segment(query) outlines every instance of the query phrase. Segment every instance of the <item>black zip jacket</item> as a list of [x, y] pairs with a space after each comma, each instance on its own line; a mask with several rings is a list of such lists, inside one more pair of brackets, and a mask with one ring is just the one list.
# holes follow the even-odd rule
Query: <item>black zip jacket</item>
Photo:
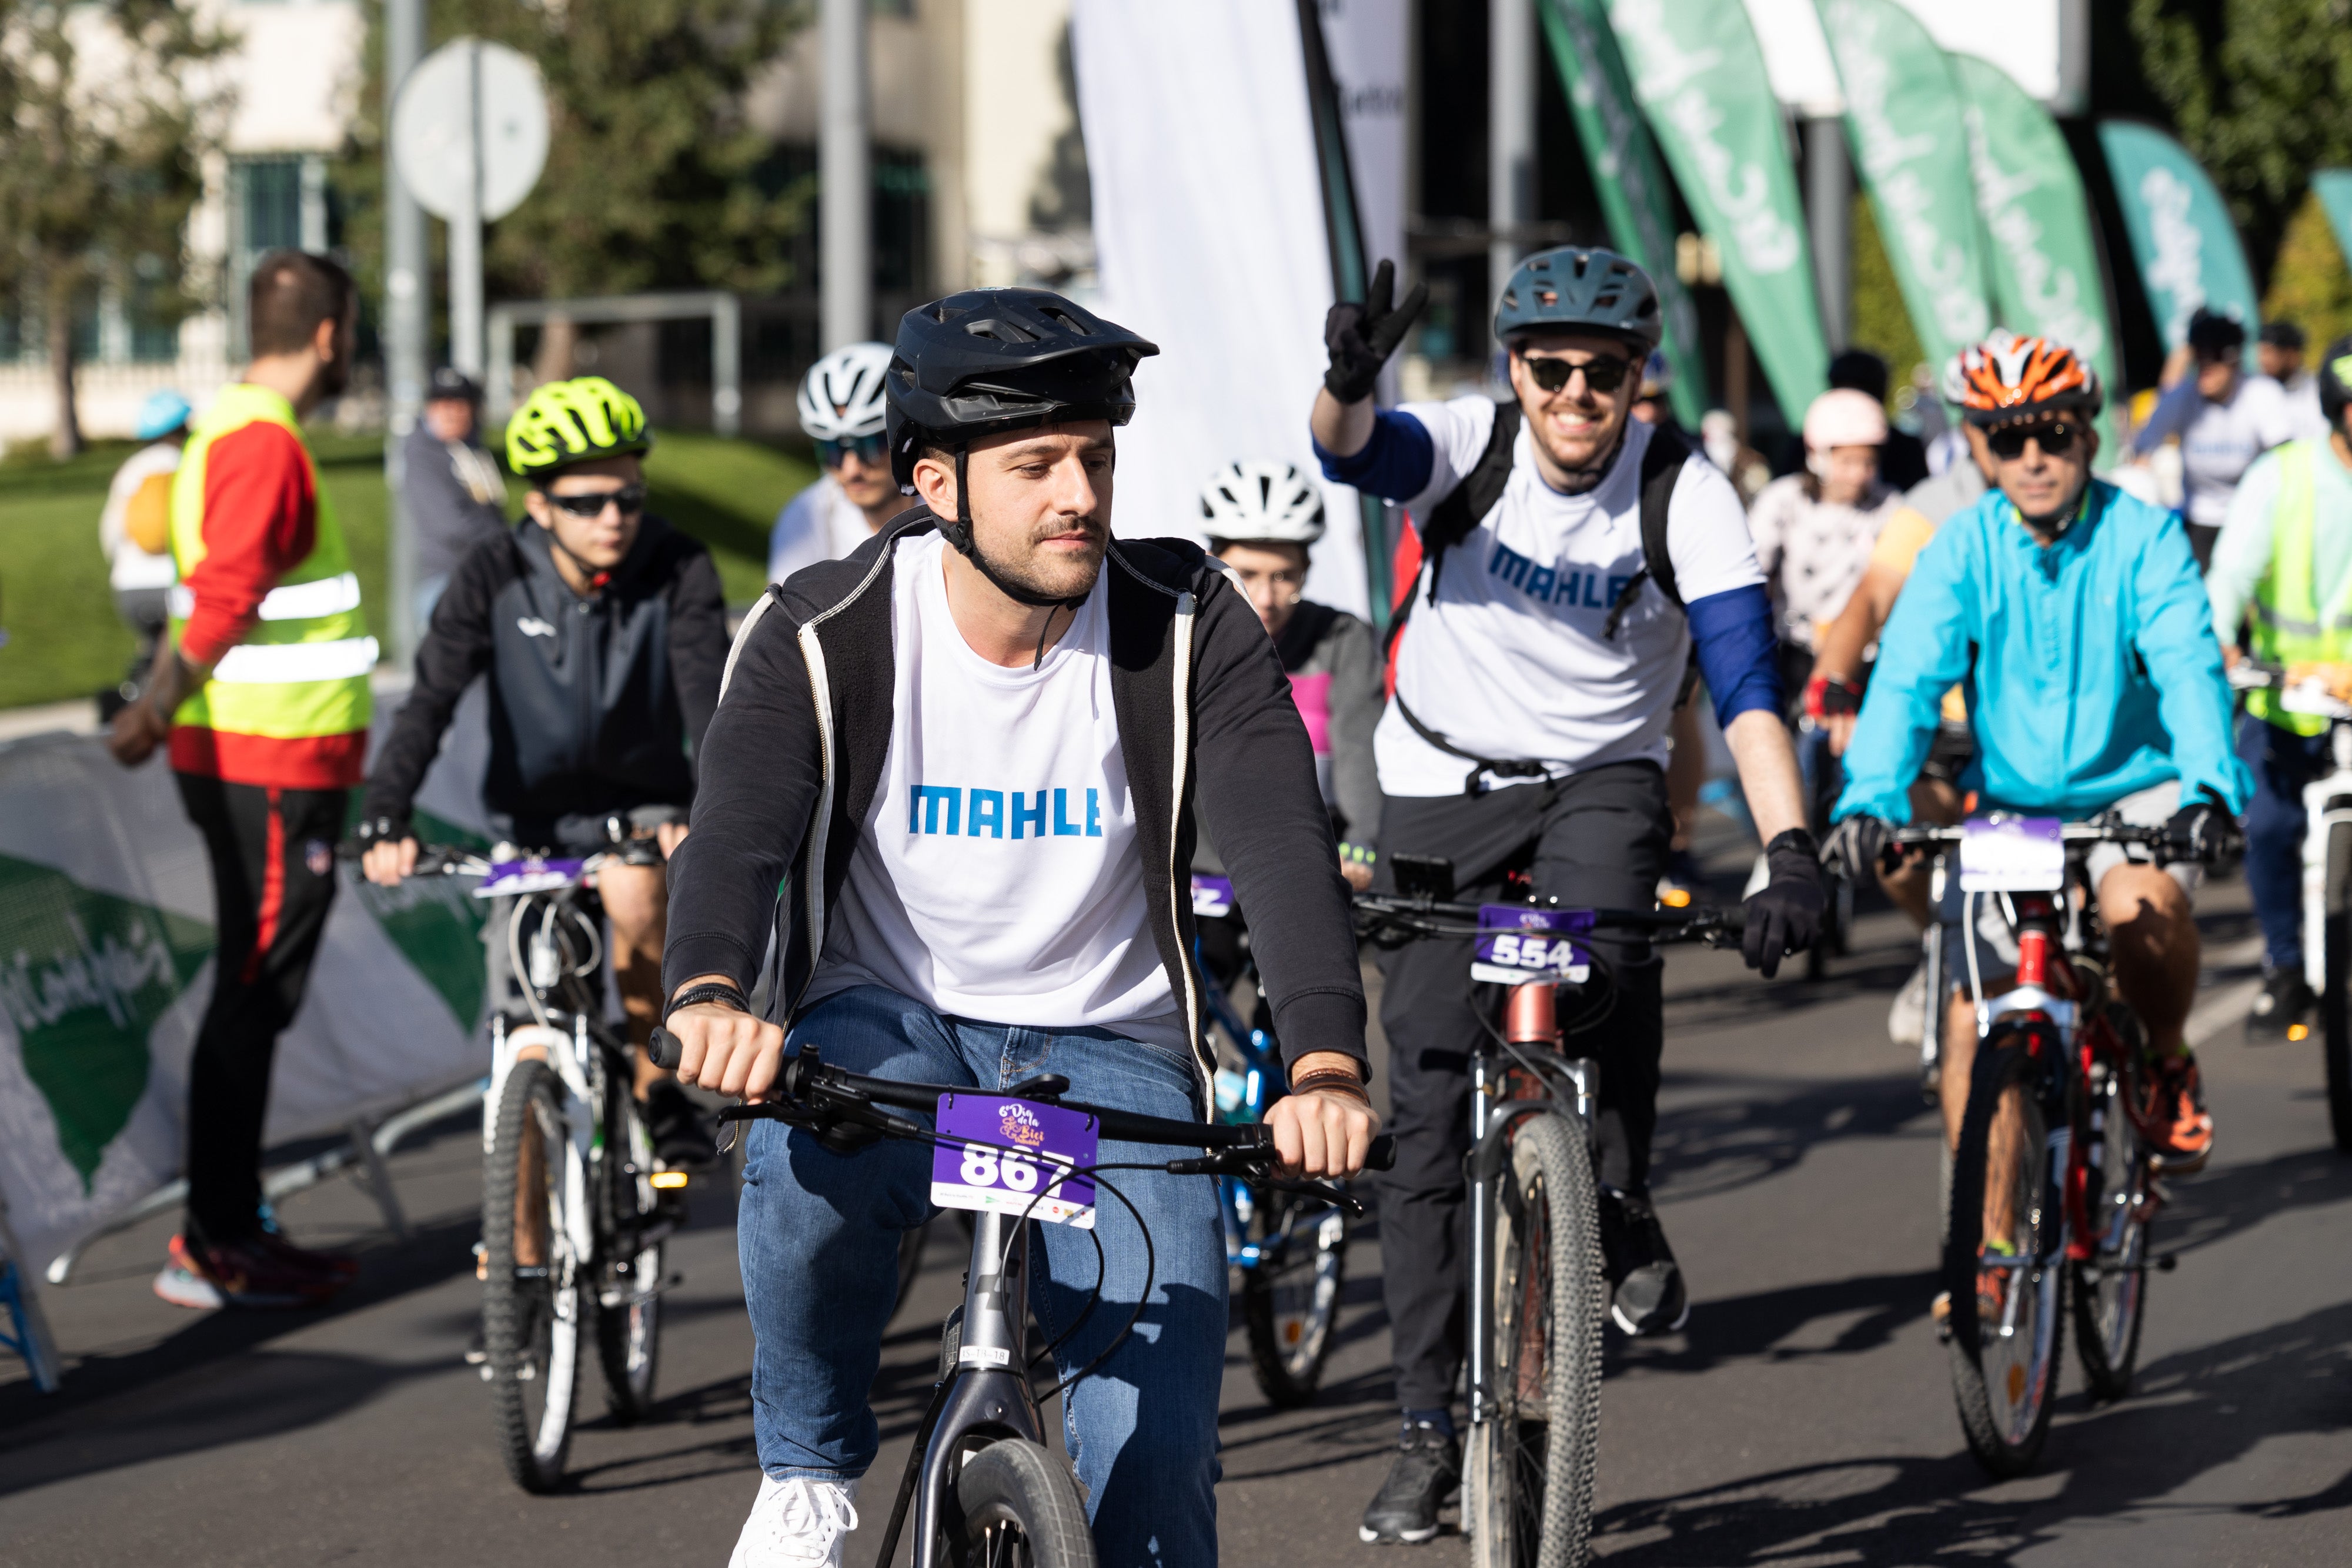
[[530, 519], [467, 553], [451, 576], [415, 660], [415, 685], [374, 760], [363, 801], [363, 821], [387, 820], [402, 830], [459, 696], [478, 674], [489, 670], [490, 756], [482, 793], [498, 831], [526, 847], [556, 848], [599, 840], [604, 817], [642, 805], [689, 805], [695, 788], [689, 746], [698, 750], [717, 703], [727, 645], [726, 613], [717, 569], [700, 543], [649, 515], [632, 549], [596, 594], [577, 596], [557, 573], [547, 532]]
[[[1195, 934], [1188, 879], [1198, 820], [1213, 830], [1252, 925], [1254, 947], [1286, 1058], [1328, 1050], [1364, 1059], [1365, 1004], [1345, 888], [1307, 736], [1273, 642], [1214, 563], [1189, 541], [1118, 539], [1105, 561], [1114, 708], [1138, 822], [1150, 925], [1171, 984], [1198, 1040], [1202, 1004], [1190, 956]], [[769, 590], [738, 633], [701, 762], [691, 834], [671, 860], [665, 990], [701, 975], [729, 975], [749, 992], [768, 946], [772, 918], [782, 966], [772, 1011], [788, 1021], [807, 988], [887, 758], [893, 718], [892, 569], [898, 541], [937, 527], [929, 511], [917, 507], [842, 560], [814, 564]]]

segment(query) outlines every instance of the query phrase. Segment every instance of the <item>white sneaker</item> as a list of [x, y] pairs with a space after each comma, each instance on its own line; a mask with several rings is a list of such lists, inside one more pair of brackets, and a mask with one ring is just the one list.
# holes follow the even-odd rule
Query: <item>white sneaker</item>
[[802, 1477], [782, 1481], [763, 1476], [760, 1491], [730, 1561], [729, 1568], [841, 1568], [845, 1538], [858, 1526], [858, 1517], [853, 1505], [857, 1480], [836, 1481]]
[[1894, 999], [1887, 1019], [1889, 1040], [1898, 1046], [1916, 1048], [1920, 1045], [1926, 1024], [1927, 981], [1926, 963], [1923, 958]]

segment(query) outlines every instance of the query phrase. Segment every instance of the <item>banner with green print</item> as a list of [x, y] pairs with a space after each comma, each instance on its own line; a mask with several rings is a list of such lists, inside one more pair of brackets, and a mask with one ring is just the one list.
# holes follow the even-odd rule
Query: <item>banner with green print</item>
[[1939, 368], [1964, 347], [1980, 340], [1994, 324], [1983, 236], [1972, 202], [1956, 198], [1972, 188], [1968, 136], [1958, 89], [1947, 57], [1915, 15], [1895, 0], [1816, 0], [1846, 101], [1844, 128], [1910, 319], [1929, 362]]
[[1608, 0], [1608, 15], [1638, 97], [1687, 204], [1721, 255], [1723, 279], [1781, 411], [1792, 426], [1826, 385], [1828, 351], [1816, 298], [1807, 232], [1781, 113], [1745, 6], [1722, 0]]
[[2254, 331], [2260, 321], [2259, 299], [2238, 232], [2210, 177], [2185, 147], [2159, 130], [2133, 121], [2101, 121], [2097, 131], [2152, 313], [2168, 351], [2185, 343], [2190, 317], [2200, 308], [2233, 317], [2247, 329], [2246, 365], [2254, 369]]
[[2109, 451], [2121, 452], [2121, 414], [2115, 343], [2087, 196], [2068, 147], [2051, 114], [1997, 65], [1957, 53], [1949, 57], [1961, 93], [1979, 212], [1990, 241], [1990, 268], [2000, 323], [2019, 334], [2056, 338], [2090, 358], [2108, 392]]
[[2315, 172], [2311, 179], [2312, 187], [2319, 197], [2341, 251], [2348, 263], [2352, 263], [2352, 169], [2326, 169]]
[[1614, 246], [1648, 272], [1661, 295], [1665, 330], [1662, 347], [1673, 373], [1670, 395], [1677, 418], [1686, 429], [1696, 430], [1710, 402], [1696, 308], [1676, 273], [1673, 195], [1638, 106], [1601, 0], [1546, 0], [1541, 14], [1548, 44], [1562, 80]]
[[[0, 747], [0, 1191], [31, 1271], [181, 1173], [189, 1061], [212, 984], [215, 931], [209, 866], [163, 762], [125, 772], [93, 738], [56, 735]], [[392, 892], [363, 885], [345, 867], [304, 1004], [277, 1051], [266, 1133], [269, 1145], [340, 1130], [356, 1118], [382, 1114], [485, 1071], [483, 909], [458, 878], [416, 879]], [[459, 731], [427, 791], [453, 833], [478, 823], [479, 806], [468, 806], [482, 737]]]

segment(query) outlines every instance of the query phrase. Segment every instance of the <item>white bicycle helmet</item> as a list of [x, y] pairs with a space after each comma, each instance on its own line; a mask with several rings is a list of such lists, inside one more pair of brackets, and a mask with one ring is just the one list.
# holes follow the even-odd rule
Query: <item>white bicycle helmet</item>
[[1202, 531], [1213, 539], [1238, 542], [1292, 544], [1312, 546], [1326, 532], [1324, 504], [1319, 486], [1291, 464], [1265, 459], [1229, 464], [1212, 477], [1202, 491]]
[[817, 361], [803, 376], [796, 399], [800, 422], [806, 434], [818, 441], [842, 441], [882, 434], [887, 415], [885, 378], [893, 352], [889, 345], [868, 341], [838, 349]]

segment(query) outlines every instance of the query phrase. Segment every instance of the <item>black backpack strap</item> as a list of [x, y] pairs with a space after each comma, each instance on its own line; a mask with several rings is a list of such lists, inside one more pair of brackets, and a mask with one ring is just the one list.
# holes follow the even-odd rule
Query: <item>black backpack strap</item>
[[1523, 759], [1497, 759], [1484, 758], [1465, 750], [1425, 725], [1397, 695], [1393, 699], [1398, 711], [1418, 736], [1435, 748], [1475, 764], [1465, 776], [1465, 796], [1477, 796], [1482, 776], [1491, 773], [1499, 777], [1539, 779], [1549, 776], [1549, 768], [1544, 762]]
[[1670, 603], [1679, 611], [1683, 606], [1668, 543], [1669, 513], [1674, 489], [1691, 450], [1672, 426], [1654, 426], [1641, 460], [1639, 513], [1643, 565], [1628, 581], [1613, 604], [1602, 628], [1603, 640], [1613, 640], [1623, 617], [1637, 600], [1644, 582], [1654, 582]]
[[1522, 422], [1521, 409], [1515, 400], [1497, 403], [1487, 444], [1479, 459], [1451, 492], [1433, 507], [1422, 533], [1426, 599], [1433, 603], [1444, 552], [1463, 541], [1500, 498], [1510, 476], [1514, 444]]

